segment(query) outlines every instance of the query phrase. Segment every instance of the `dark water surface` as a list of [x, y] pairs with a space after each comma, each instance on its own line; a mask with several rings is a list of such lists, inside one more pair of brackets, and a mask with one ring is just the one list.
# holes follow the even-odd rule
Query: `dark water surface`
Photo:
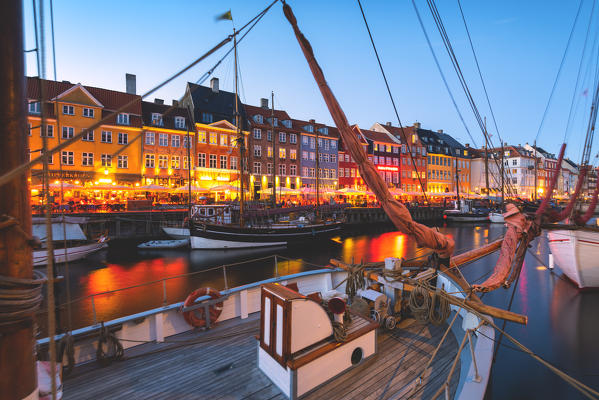
[[[166, 281], [167, 303], [183, 301], [189, 293], [199, 287], [208, 286], [222, 289], [225, 285], [222, 269], [207, 271], [212, 267], [263, 257], [270, 254], [259, 251], [195, 251], [183, 250], [138, 252], [134, 244], [111, 245], [109, 250], [69, 266], [72, 298], [85, 298], [71, 306], [72, 324], [74, 328], [93, 324], [92, 304], [88, 296], [97, 293], [136, 285], [143, 282], [160, 281], [151, 285], [94, 297], [97, 320], [104, 321], [161, 306], [163, 302], [163, 278], [200, 271], [205, 271]], [[506, 331], [543, 358], [593, 388], [599, 391], [599, 291], [580, 292], [562, 274], [558, 266], [553, 272], [547, 269], [548, 249], [546, 236], [542, 236], [533, 242], [525, 261], [518, 285], [515, 290], [512, 311], [525, 314], [530, 318], [527, 326], [511, 323], [506, 324]], [[331, 257], [348, 262], [380, 261], [389, 256], [408, 258], [424, 254], [409, 237], [394, 231], [370, 229], [347, 233], [329, 240], [300, 247], [278, 249], [276, 253], [280, 255], [276, 268], [273, 258], [227, 267], [227, 285], [232, 287], [272, 277], [277, 272], [282, 275], [315, 268], [306, 264], [326, 265]], [[487, 393], [491, 399], [569, 399], [583, 398], [580, 394], [531, 357], [514, 349], [512, 344], [504, 337], [493, 368], [493, 377]], [[442, 232], [455, 238], [457, 253], [481, 246], [503, 234], [503, 225], [491, 224], [476, 225], [464, 224], [440, 227]], [[480, 283], [489, 275], [497, 259], [497, 253], [462, 268], [462, 272], [470, 283]], [[499, 289], [483, 296], [483, 301], [487, 304], [507, 309], [513, 290]], [[62, 316], [61, 327], [68, 325], [65, 311]], [[63, 287], [59, 296], [64, 302], [66, 294]], [[66, 273], [62, 265], [59, 272]]]

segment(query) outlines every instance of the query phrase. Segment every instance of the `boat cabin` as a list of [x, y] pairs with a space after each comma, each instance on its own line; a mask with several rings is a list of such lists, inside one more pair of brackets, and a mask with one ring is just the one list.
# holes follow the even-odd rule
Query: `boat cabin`
[[[327, 295], [318, 293], [305, 296], [292, 288], [273, 283], [266, 283], [261, 290], [261, 314], [258, 353], [258, 367], [289, 399], [296, 399], [319, 387], [343, 372], [362, 363], [367, 358], [376, 353], [377, 329], [378, 323], [355, 314], [351, 314], [351, 321], [346, 323], [345, 330], [346, 336], [343, 341], [336, 341], [332, 320], [327, 311], [317, 300]], [[334, 320], [343, 321], [344, 307], [332, 307], [331, 303], [340, 304], [340, 297], [329, 298], [329, 308]]]
[[191, 209], [191, 217], [194, 222], [208, 223], [223, 224], [228, 224], [232, 223], [232, 215], [233, 207], [230, 205], [213, 205], [193, 205]]

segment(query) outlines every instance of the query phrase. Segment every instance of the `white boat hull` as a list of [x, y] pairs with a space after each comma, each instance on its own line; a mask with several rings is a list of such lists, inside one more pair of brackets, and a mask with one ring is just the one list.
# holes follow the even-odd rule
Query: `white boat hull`
[[158, 240], [146, 242], [136, 246], [140, 249], [175, 249], [188, 246], [189, 242], [189, 237], [184, 239], [172, 240]]
[[599, 232], [580, 229], [578, 230], [553, 230], [548, 232], [549, 246], [557, 264], [566, 276], [578, 285], [579, 288], [599, 288]]
[[[61, 263], [75, 261], [83, 258], [108, 246], [106, 242], [97, 242], [84, 245], [72, 247], [68, 247], [65, 255], [65, 249], [54, 249], [54, 263]], [[37, 250], [33, 252], [33, 266], [42, 266], [47, 264], [47, 250]]]
[[287, 242], [284, 241], [280, 242], [250, 242], [232, 241], [212, 239], [195, 236], [191, 236], [190, 239], [191, 249], [241, 249], [246, 248], [269, 247], [287, 246]]
[[166, 235], [167, 235], [173, 239], [186, 239], [190, 237], [190, 232], [188, 228], [180, 228], [166, 227], [162, 227], [162, 229]]
[[504, 220], [503, 214], [499, 213], [495, 213], [491, 212], [493, 213], [489, 213], [489, 219], [491, 223], [505, 223], [505, 218]]

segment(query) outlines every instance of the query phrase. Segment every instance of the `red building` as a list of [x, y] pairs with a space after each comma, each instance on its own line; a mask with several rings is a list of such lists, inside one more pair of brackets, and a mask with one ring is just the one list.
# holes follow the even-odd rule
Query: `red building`
[[[362, 190], [367, 190], [363, 180], [360, 176], [356, 163], [346, 150], [342, 138], [339, 142], [338, 163], [338, 185], [339, 189], [346, 188], [352, 188]], [[362, 145], [365, 152], [367, 152], [368, 147], [368, 143], [364, 137], [361, 134], [357, 136]]]
[[386, 182], [388, 187], [399, 187], [400, 181], [400, 141], [387, 132], [377, 131], [358, 128], [360, 132], [369, 145], [367, 150], [370, 160], [374, 165], [382, 179]]

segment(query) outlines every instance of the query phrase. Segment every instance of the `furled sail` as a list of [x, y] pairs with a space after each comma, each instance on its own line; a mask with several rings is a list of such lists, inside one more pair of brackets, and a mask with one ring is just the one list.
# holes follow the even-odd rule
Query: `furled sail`
[[406, 207], [395, 199], [389, 192], [386, 185], [368, 158], [358, 139], [357, 134], [350, 126], [344, 113], [327, 83], [323, 73], [315, 57], [311, 46], [298, 27], [296, 19], [288, 3], [283, 6], [285, 16], [293, 27], [294, 32], [331, 115], [339, 131], [345, 146], [358, 165], [361, 176], [376, 196], [383, 209], [396, 227], [401, 231], [414, 237], [419, 246], [430, 248], [437, 251], [441, 257], [447, 258], [452, 255], [454, 248], [454, 243], [453, 239], [442, 234], [434, 229], [415, 222]]
[[568, 203], [566, 207], [560, 212], [551, 214], [549, 218], [552, 222], [556, 222], [561, 221], [568, 217], [571, 213], [573, 209], [577, 199], [579, 195], [588, 170], [588, 166], [583, 166], [580, 173], [574, 193], [572, 194]]
[[563, 143], [561, 147], [557, 162], [557, 169], [551, 179], [550, 184], [545, 196], [535, 214], [541, 216], [547, 208], [557, 181], [561, 168], [566, 146], [566, 143]]

